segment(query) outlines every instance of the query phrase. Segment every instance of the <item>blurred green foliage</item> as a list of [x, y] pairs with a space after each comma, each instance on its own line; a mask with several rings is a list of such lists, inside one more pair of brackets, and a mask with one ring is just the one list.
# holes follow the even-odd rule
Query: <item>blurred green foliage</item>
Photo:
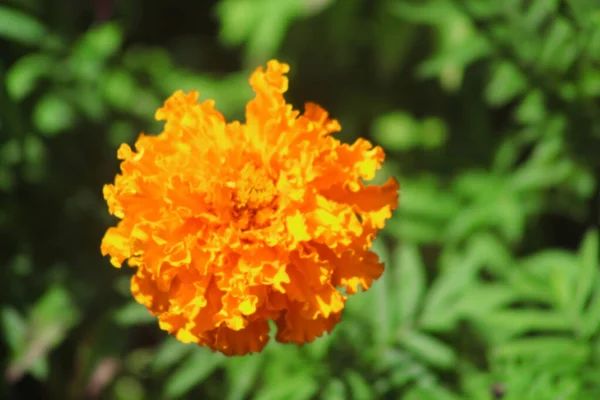
[[[1, 357], [4, 374], [0, 398], [99, 398], [125, 400], [205, 398], [226, 399], [355, 399], [400, 398], [409, 400], [500, 399], [509, 400], [600, 399], [600, 276], [599, 272], [600, 82], [600, 4], [594, 0], [223, 0], [211, 2], [5, 0], [0, 6], [0, 203], [0, 299]], [[129, 295], [127, 270], [114, 270], [98, 251], [102, 233], [112, 223], [101, 195], [101, 185], [111, 181], [117, 171], [116, 148], [122, 142], [132, 143], [140, 131], [157, 132], [160, 126], [151, 120], [155, 110], [175, 89], [198, 89], [204, 98], [213, 98], [228, 118], [240, 118], [251, 94], [247, 81], [249, 71], [274, 56], [292, 65], [289, 99], [298, 107], [306, 100], [319, 102], [342, 122], [344, 141], [366, 136], [384, 147], [389, 155], [381, 177], [396, 175], [401, 185], [401, 206], [374, 247], [388, 267], [371, 291], [350, 298], [341, 324], [328, 336], [302, 348], [272, 343], [259, 355], [229, 359], [193, 345], [183, 345], [159, 330], [153, 317]]]

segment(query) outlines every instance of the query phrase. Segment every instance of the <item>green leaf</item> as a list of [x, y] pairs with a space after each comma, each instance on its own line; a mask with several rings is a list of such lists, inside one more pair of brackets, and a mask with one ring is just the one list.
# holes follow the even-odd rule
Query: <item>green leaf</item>
[[578, 85], [578, 89], [587, 97], [595, 97], [600, 95], [600, 71], [593, 68], [584, 69], [583, 70], [580, 76], [580, 81]]
[[423, 310], [418, 325], [424, 329], [438, 331], [451, 329], [456, 324], [459, 317], [458, 310], [455, 306], [457, 302], [464, 294], [470, 285], [477, 279], [477, 275], [482, 266], [482, 257], [486, 249], [481, 243], [474, 241], [464, 254], [452, 251], [446, 253], [441, 261], [443, 270], [433, 283], [425, 300]]
[[546, 286], [552, 299], [552, 303], [559, 309], [567, 311], [571, 311], [570, 306], [572, 303], [572, 299], [575, 294], [574, 288], [579, 268], [579, 263], [575, 256], [569, 252], [557, 250], [544, 250], [525, 258], [521, 262], [521, 270], [535, 276], [540, 283]]
[[[0, 164], [8, 166], [13, 166], [17, 164], [21, 161], [22, 157], [22, 146], [19, 140], [15, 139], [10, 139], [0, 146]], [[22, 265], [16, 265], [12, 268], [15, 268], [14, 272], [20, 275], [24, 274], [15, 271], [22, 271], [26, 270], [29, 271], [32, 269], [29, 267], [24, 267], [24, 269]], [[24, 254], [22, 257], [26, 257]]]
[[335, 341], [335, 335], [337, 334], [337, 330], [334, 329], [331, 333], [325, 334], [317, 340], [316, 340], [309, 344], [306, 344], [303, 349], [306, 351], [308, 357], [313, 360], [320, 361], [326, 360], [329, 353], [330, 348], [334, 345]]
[[523, 258], [521, 261], [521, 267], [541, 278], [549, 278], [554, 270], [562, 270], [569, 274], [565, 276], [574, 277], [577, 275], [578, 261], [574, 254], [564, 250], [546, 249]]
[[132, 301], [120, 307], [114, 314], [114, 319], [116, 323], [122, 326], [130, 326], [146, 324], [152, 323], [156, 323], [156, 318], [152, 316], [146, 307], [134, 301]]
[[419, 126], [412, 116], [406, 113], [398, 112], [392, 112], [378, 117], [374, 122], [372, 130], [374, 139], [383, 147], [390, 151], [408, 150], [417, 147], [420, 143], [421, 139], [419, 136]]
[[255, 400], [277, 400], [281, 399], [298, 400], [306, 400], [314, 398], [319, 389], [319, 385], [307, 371], [300, 371], [292, 375], [288, 375], [283, 379], [279, 379], [276, 381], [271, 381], [255, 394]]
[[164, 397], [175, 400], [180, 398], [207, 379], [224, 361], [225, 357], [219, 353], [213, 353], [209, 350], [205, 348], [199, 348], [165, 380], [164, 391]]
[[39, 80], [44, 77], [48, 76], [52, 72], [55, 65], [55, 60], [47, 54], [43, 53], [33, 53], [20, 58], [13, 64], [7, 72], [5, 81], [7, 92], [14, 100], [18, 101], [22, 100], [34, 90]]
[[[441, 77], [445, 89], [458, 89], [463, 72], [471, 64], [490, 55], [492, 51], [492, 47], [488, 41], [482, 36], [474, 34], [469, 34], [457, 43], [453, 43], [446, 48], [442, 50], [436, 55], [418, 65], [417, 70], [417, 75], [422, 78]], [[461, 31], [462, 25], [459, 21], [453, 31]]]
[[504, 185], [505, 178], [492, 174], [488, 171], [480, 170], [472, 170], [466, 171], [457, 176], [453, 183], [453, 189], [458, 195], [467, 199], [496, 196], [496, 192], [495, 188]]
[[58, 345], [67, 337], [67, 333], [79, 320], [80, 314], [68, 291], [60, 285], [50, 287], [34, 305], [29, 315], [29, 319], [27, 341], [23, 349], [9, 365], [7, 373], [11, 380], [18, 380], [26, 372], [31, 372], [38, 375], [42, 379], [46, 379], [48, 371], [46, 357], [49, 351]]
[[[219, 110], [225, 115], [232, 115], [242, 109], [247, 102], [252, 96], [252, 92], [247, 82], [247, 76], [243, 73], [233, 73], [228, 75], [216, 77], [211, 77], [206, 75], [200, 76], [189, 71], [178, 69], [174, 66], [167, 70], [159, 69], [152, 71], [152, 75], [156, 82], [156, 84], [164, 94], [170, 95], [176, 90], [181, 90], [185, 91], [194, 90], [198, 90], [201, 94], [201, 99], [214, 99]], [[158, 104], [151, 103], [146, 107], [139, 109], [138, 114], [146, 116], [149, 111], [149, 107], [161, 106], [157, 99]]]
[[487, 271], [498, 276], [503, 276], [508, 272], [515, 262], [505, 242], [496, 235], [492, 233], [480, 233], [473, 241], [473, 245], [476, 246], [477, 254], [481, 261], [485, 266]]
[[27, 135], [24, 140], [23, 147], [23, 158], [26, 163], [35, 165], [39, 165], [44, 164], [46, 157], [47, 150], [43, 141], [39, 137], [32, 135]]
[[264, 360], [263, 354], [255, 354], [233, 359], [226, 364], [227, 370], [228, 384], [227, 386], [228, 390], [226, 399], [231, 400], [240, 400], [248, 398], [251, 391], [256, 382], [261, 370]]
[[401, 191], [401, 200], [402, 206], [394, 215], [400, 214], [429, 219], [436, 220], [436, 226], [438, 221], [446, 221], [455, 215], [460, 209], [460, 205], [454, 196], [449, 195], [434, 182], [424, 179], [415, 181], [407, 180], [402, 182]]
[[156, 372], [161, 372], [173, 366], [178, 363], [194, 349], [194, 346], [183, 343], [171, 336], [169, 336], [162, 342], [156, 351], [152, 364], [152, 370]]
[[466, 11], [468, 9], [469, 14], [484, 19], [491, 19], [497, 16], [502, 15], [505, 10], [504, 4], [495, 2], [490, 2], [486, 0], [465, 0], [464, 2]]
[[579, 51], [579, 46], [574, 41], [575, 32], [573, 27], [563, 18], [558, 17], [554, 19], [549, 31], [544, 38], [544, 44], [541, 50], [538, 60], [539, 64], [549, 68], [563, 72], [569, 68], [575, 60]]
[[[408, 384], [419, 380], [425, 378], [429, 376], [429, 372], [423, 364], [412, 359], [410, 363], [403, 364], [394, 369], [390, 372], [388, 380], [391, 387], [397, 388], [401, 388]], [[378, 389], [377, 391], [381, 393]]]
[[49, 375], [50, 369], [50, 364], [48, 358], [41, 358], [33, 362], [33, 363], [29, 368], [29, 372], [37, 379], [44, 382], [47, 381]]
[[154, 348], [138, 348], [128, 352], [125, 357], [125, 365], [127, 370], [132, 373], [138, 375], [143, 375], [148, 369], [151, 365], [153, 361], [154, 357]]
[[81, 315], [70, 293], [65, 288], [60, 285], [56, 285], [49, 288], [42, 297], [38, 299], [31, 311], [30, 316], [30, 320], [33, 328], [43, 330], [49, 326], [61, 325], [62, 329], [67, 329], [75, 325]]
[[55, 136], [71, 127], [75, 123], [76, 115], [74, 109], [67, 101], [55, 94], [49, 93], [41, 98], [36, 105], [33, 114], [33, 120], [38, 130], [43, 134], [50, 137]]
[[107, 61], [117, 53], [121, 46], [122, 38], [122, 34], [120, 28], [115, 23], [106, 23], [98, 26], [91, 29], [74, 45], [70, 56], [67, 61], [67, 67], [65, 71], [68, 77], [86, 85], [92, 85], [96, 88], [99, 83], [99, 79], [102, 75]]
[[446, 124], [442, 119], [434, 117], [429, 117], [424, 119], [421, 123], [420, 130], [420, 139], [423, 146], [427, 149], [433, 149], [438, 148], [444, 145], [447, 139], [448, 134]]
[[334, 378], [328, 382], [324, 389], [322, 394], [320, 398], [327, 400], [343, 400], [349, 397], [346, 391], [346, 388], [342, 380], [338, 378]]
[[137, 379], [133, 377], [126, 376], [118, 379], [115, 383], [114, 389], [116, 400], [141, 400], [146, 398], [144, 387], [141, 382]]
[[439, 0], [435, 0], [417, 4], [403, 0], [397, 0], [389, 3], [389, 9], [391, 14], [407, 21], [415, 23], [420, 23], [436, 25], [446, 22], [450, 18], [456, 16], [458, 12], [456, 8], [451, 1]]
[[485, 319], [489, 313], [506, 306], [515, 301], [519, 300], [517, 292], [513, 290], [511, 286], [501, 283], [482, 283], [468, 288], [463, 296], [459, 299], [455, 305], [458, 313], [469, 319]]
[[492, 356], [500, 359], [525, 357], [536, 358], [558, 358], [562, 357], [566, 359], [576, 358], [580, 358], [584, 359], [589, 353], [590, 349], [587, 343], [581, 343], [566, 337], [534, 337], [532, 338], [524, 338], [516, 339], [504, 344], [495, 347], [492, 351]]
[[450, 346], [431, 336], [412, 330], [404, 330], [400, 332], [398, 339], [399, 344], [416, 356], [426, 362], [436, 367], [443, 368], [450, 368], [454, 367], [457, 361], [457, 357], [454, 351]]
[[600, 60], [600, 27], [597, 22], [600, 21], [600, 15], [593, 24], [594, 28], [590, 36], [591, 36], [588, 43], [587, 50], [591, 58], [596, 61], [596, 62]]
[[524, 16], [524, 24], [530, 29], [534, 30], [538, 29], [541, 25], [549, 19], [555, 17], [559, 4], [559, 0], [534, 0], [528, 8], [526, 13]]
[[156, 318], [148, 311], [148, 309], [139, 303], [134, 301], [132, 301], [120, 307], [114, 314], [114, 319], [116, 323], [122, 326], [128, 326], [148, 324], [156, 322]]
[[531, 124], [543, 121], [546, 116], [546, 112], [543, 93], [539, 90], [533, 90], [527, 94], [521, 102], [516, 111], [516, 120], [524, 124]]
[[551, 188], [559, 185], [568, 178], [572, 171], [572, 163], [568, 160], [560, 160], [549, 166], [544, 166], [532, 164], [528, 164], [524, 165], [515, 172], [511, 178], [512, 180], [511, 185], [516, 191], [531, 192]]
[[480, 193], [480, 197], [477, 202], [468, 207], [464, 207], [464, 210], [456, 215], [449, 223], [445, 233], [447, 238], [452, 242], [458, 243], [472, 235], [478, 230], [490, 229], [491, 228], [500, 231], [505, 239], [509, 241], [517, 241], [522, 237], [525, 227], [525, 216], [521, 200], [516, 194], [506, 190], [500, 185], [493, 187], [489, 184], [484, 192]]
[[411, 390], [406, 394], [403, 398], [407, 400], [458, 400], [458, 397], [446, 389], [436, 382], [428, 381], [422, 383], [420, 382]]
[[118, 24], [111, 22], [98, 25], [88, 31], [78, 42], [73, 49], [73, 58], [79, 58], [90, 59], [98, 61], [103, 61], [116, 54], [121, 47], [123, 39], [121, 29]]
[[46, 28], [41, 23], [31, 16], [16, 10], [4, 6], [0, 6], [0, 36], [20, 43], [24, 45], [31, 45], [35, 46], [39, 45], [47, 34]]
[[220, 22], [220, 31], [219, 35], [221, 40], [226, 44], [232, 46], [240, 45], [248, 39], [257, 24], [257, 15], [255, 12], [256, 0], [226, 0], [217, 3], [216, 12]]
[[528, 333], [545, 332], [568, 332], [572, 330], [573, 326], [569, 318], [557, 311], [549, 311], [530, 309], [524, 309], [512, 310], [496, 310], [489, 313], [482, 320], [490, 330], [491, 333], [497, 333], [497, 340], [505, 340], [510, 338]]
[[273, 56], [280, 46], [292, 21], [302, 14], [302, 3], [297, 0], [292, 0], [283, 2], [278, 0], [225, 0], [220, 2], [217, 8], [217, 15], [221, 24], [220, 38], [227, 44], [232, 45], [246, 44], [246, 57], [249, 62], [256, 63], [264, 61]]
[[131, 103], [135, 102], [136, 97], [138, 90], [137, 85], [132, 75], [127, 70], [122, 69], [108, 71], [103, 77], [103, 82], [102, 86], [106, 100], [113, 106], [119, 110], [127, 111]]
[[585, 313], [585, 306], [589, 299], [595, 285], [597, 285], [597, 277], [599, 265], [600, 241], [597, 229], [588, 232], [585, 236], [579, 252], [579, 257], [580, 267], [578, 272], [574, 290], [573, 308], [576, 313]]
[[12, 354], [15, 354], [21, 351], [25, 347], [27, 340], [27, 324], [24, 318], [18, 311], [11, 307], [3, 307], [0, 314], [0, 324], [3, 334], [4, 341], [9, 348]]
[[293, 20], [299, 17], [301, 13], [301, 2], [298, 0], [291, 0], [283, 2], [278, 0], [262, 0], [265, 4], [262, 13], [255, 7], [255, 11], [259, 16], [259, 21], [255, 30], [249, 38], [246, 47], [246, 58], [251, 65], [255, 64], [260, 60], [265, 61], [269, 58], [274, 56], [279, 49]]
[[581, 331], [584, 338], [589, 338], [597, 333], [600, 329], [600, 285], [595, 285], [592, 299], [590, 304], [583, 318]]
[[[598, 16], [598, 5], [596, 0], [569, 0], [565, 2], [565, 3], [569, 10], [576, 18], [579, 23], [583, 25], [588, 24], [593, 26], [594, 18], [589, 18], [594, 15]], [[597, 21], [600, 18], [596, 18]]]
[[528, 86], [527, 80], [515, 65], [509, 62], [501, 62], [495, 69], [485, 92], [486, 98], [489, 104], [493, 106], [501, 106], [506, 104], [513, 100], [516, 97], [524, 93]]
[[425, 268], [422, 261], [417, 247], [410, 244], [405, 244], [396, 251], [394, 267], [399, 273], [394, 286], [398, 286], [397, 293], [397, 297], [400, 319], [403, 325], [411, 325], [414, 323], [426, 289], [426, 283]]
[[359, 373], [352, 369], [351, 369], [344, 372], [345, 379], [352, 394], [352, 399], [361, 400], [374, 398], [373, 388], [369, 381]]
[[[390, 319], [390, 311], [391, 307], [388, 286], [386, 285], [388, 277], [387, 276], [382, 280], [375, 281], [370, 291], [368, 299], [372, 299], [376, 312], [370, 313], [372, 326], [377, 328], [373, 331], [375, 343], [382, 345], [386, 345], [390, 343], [393, 335], [392, 322]], [[388, 264], [389, 256], [389, 252], [383, 240], [375, 240], [371, 249], [377, 253], [383, 263]]]
[[552, 304], [554, 297], [551, 289], [548, 284], [548, 281], [539, 277], [524, 269], [512, 269], [506, 272], [505, 278], [514, 290], [518, 292], [522, 300], [527, 300], [545, 303]]
[[441, 241], [442, 237], [442, 233], [439, 228], [439, 224], [434, 222], [418, 218], [413, 218], [400, 215], [402, 213], [395, 213], [387, 223], [385, 232], [390, 233], [394, 238], [410, 241], [410, 242], [419, 244], [426, 243], [436, 243]]
[[389, 347], [384, 349], [378, 348], [373, 350], [373, 371], [378, 374], [382, 374], [408, 366], [414, 365], [414, 360], [406, 351], [398, 349], [397, 347]]

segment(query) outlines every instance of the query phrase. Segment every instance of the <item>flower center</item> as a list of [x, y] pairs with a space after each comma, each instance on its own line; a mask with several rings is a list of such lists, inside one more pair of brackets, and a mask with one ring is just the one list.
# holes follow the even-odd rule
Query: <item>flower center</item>
[[236, 208], [241, 209], [246, 209], [257, 210], [270, 204], [276, 198], [276, 189], [272, 179], [269, 176], [264, 169], [259, 169], [253, 164], [247, 164], [242, 170], [240, 180], [235, 185], [235, 192], [234, 199], [236, 204]]

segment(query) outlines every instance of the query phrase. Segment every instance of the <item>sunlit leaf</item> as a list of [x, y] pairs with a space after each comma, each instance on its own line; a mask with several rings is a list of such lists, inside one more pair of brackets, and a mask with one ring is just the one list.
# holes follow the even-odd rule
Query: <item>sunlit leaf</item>
[[195, 352], [180, 365], [165, 381], [163, 389], [165, 396], [170, 399], [179, 399], [195, 387], [199, 385], [213, 373], [224, 361], [225, 357], [219, 353], [213, 353], [205, 348], [197, 348]]
[[508, 285], [497, 283], [482, 283], [468, 288], [463, 296], [459, 299], [455, 305], [459, 313], [468, 318], [479, 319], [485, 319], [492, 311], [508, 305], [519, 299], [518, 294]]
[[578, 342], [566, 337], [549, 337], [544, 337], [522, 338], [513, 340], [508, 343], [495, 347], [492, 351], [492, 356], [500, 358], [529, 357], [551, 357], [576, 358], [585, 357], [590, 350], [587, 344]]
[[76, 119], [76, 114], [71, 104], [61, 97], [54, 94], [47, 94], [39, 100], [34, 110], [33, 117], [34, 122], [38, 130], [43, 134], [51, 137], [55, 136], [73, 126]]
[[327, 400], [341, 400], [347, 398], [348, 396], [346, 389], [342, 380], [337, 378], [334, 378], [326, 385], [321, 396], [322, 399]]
[[567, 332], [571, 331], [573, 327], [571, 322], [568, 317], [559, 312], [530, 309], [514, 310], [497, 310], [489, 312], [482, 320], [492, 335], [496, 335], [497, 340], [504, 340], [524, 334], [538, 332]]
[[544, 96], [542, 92], [538, 90], [534, 90], [527, 94], [521, 102], [516, 112], [516, 118], [520, 123], [529, 124], [539, 122], [545, 118], [546, 112], [544, 101]]
[[13, 381], [20, 379], [25, 372], [31, 372], [35, 374], [41, 379], [46, 379], [48, 371], [46, 357], [49, 351], [61, 343], [66, 337], [69, 330], [79, 321], [80, 313], [69, 292], [63, 286], [51, 286], [34, 305], [29, 315], [27, 340], [23, 348], [8, 366], [7, 376]]
[[501, 106], [511, 101], [516, 97], [524, 93], [528, 85], [527, 80], [519, 69], [515, 65], [508, 62], [502, 62], [494, 70], [485, 92], [487, 101], [493, 106]]
[[169, 336], [162, 342], [156, 351], [152, 364], [153, 371], [163, 371], [173, 366], [178, 363], [194, 349], [196, 348], [191, 345], [183, 343], [171, 336]]
[[595, 285], [597, 285], [597, 278], [599, 265], [600, 241], [597, 230], [593, 230], [588, 232], [585, 236], [579, 252], [580, 265], [574, 290], [574, 296], [573, 307], [576, 312], [584, 312], [584, 308], [588, 300]]
[[11, 40], [19, 42], [25, 45], [39, 45], [44, 37], [48, 33], [44, 25], [31, 16], [24, 13], [8, 7], [0, 6], [0, 36]]
[[115, 54], [120, 49], [122, 41], [122, 35], [120, 27], [115, 23], [110, 22], [98, 25], [89, 30], [77, 43], [73, 50], [73, 56], [76, 58], [86, 58], [101, 61]]
[[245, 42], [247, 57], [254, 64], [264, 61], [275, 54], [282, 42], [292, 21], [302, 14], [301, 1], [293, 0], [283, 2], [276, 0], [257, 0], [253, 1], [243, 0], [226, 0], [220, 2], [217, 8], [217, 14], [221, 22], [221, 37], [226, 43], [238, 45]]
[[269, 385], [264, 387], [256, 393], [254, 398], [257, 400], [276, 400], [280, 399], [301, 400], [307, 400], [313, 398], [313, 397], [319, 389], [318, 383], [305, 371], [299, 371], [298, 373], [291, 375], [287, 375], [284, 379], [280, 379], [276, 381], [270, 381]]
[[121, 400], [141, 400], [145, 398], [145, 392], [144, 387], [140, 381], [132, 377], [122, 377], [116, 381], [114, 388], [116, 399]]
[[407, 393], [404, 398], [408, 400], [456, 400], [460, 399], [442, 386], [442, 385], [435, 382], [428, 381], [427, 383], [423, 383], [419, 384]]
[[457, 360], [457, 356], [452, 348], [434, 337], [410, 330], [403, 330], [399, 335], [398, 339], [400, 344], [405, 348], [413, 353], [417, 357], [435, 366], [443, 368], [450, 368], [454, 366]]
[[421, 140], [419, 136], [419, 127], [417, 122], [408, 114], [399, 112], [395, 112], [380, 116], [375, 121], [373, 127], [373, 135], [376, 141], [385, 148], [390, 151], [407, 150], [418, 146]]
[[260, 374], [262, 365], [266, 360], [260, 355], [250, 356], [242, 357], [231, 360], [227, 363], [228, 386], [228, 391], [226, 397], [227, 400], [241, 400], [247, 398], [256, 382], [257, 378]]
[[405, 244], [397, 250], [394, 263], [397, 270], [398, 270], [397, 281], [393, 283], [398, 286], [397, 293], [397, 297], [400, 320], [403, 324], [409, 324], [413, 323], [420, 307], [425, 291], [426, 279], [424, 266], [416, 246], [408, 244]]
[[156, 318], [152, 316], [146, 307], [134, 301], [131, 301], [126, 304], [118, 309], [114, 314], [114, 321], [123, 326], [129, 326], [152, 323], [156, 323]]
[[390, 3], [389, 9], [392, 14], [402, 19], [415, 23], [419, 23], [436, 24], [447, 21], [448, 18], [457, 15], [457, 10], [451, 1], [441, 0], [430, 1], [422, 4], [415, 4], [415, 3], [403, 0], [397, 0]]
[[459, 317], [459, 313], [456, 307], [457, 302], [464, 294], [470, 284], [477, 278], [477, 274], [482, 267], [482, 255], [485, 251], [485, 247], [478, 243], [474, 242], [465, 254], [461, 254], [453, 252], [448, 252], [445, 258], [441, 261], [444, 267], [442, 272], [436, 279], [432, 285], [425, 300], [423, 311], [420, 317], [419, 326], [429, 330], [445, 330], [450, 329], [456, 324]]
[[22, 100], [34, 90], [40, 79], [51, 74], [55, 61], [52, 57], [44, 53], [33, 53], [23, 57], [13, 64], [7, 73], [5, 81], [8, 93], [14, 100]]
[[361, 399], [370, 399], [374, 397], [373, 389], [367, 379], [359, 373], [352, 369], [345, 372], [345, 380], [352, 394], [352, 398]]
[[570, 67], [577, 57], [579, 50], [578, 44], [573, 42], [575, 33], [574, 29], [566, 19], [562, 18], [554, 18], [551, 26], [544, 39], [544, 45], [541, 49], [538, 61], [541, 65], [544, 65], [554, 70], [565, 71]]
[[7, 307], [3, 307], [0, 313], [0, 325], [2, 329], [4, 339], [10, 350], [14, 354], [22, 350], [26, 343], [27, 339], [27, 324], [25, 319], [18, 311], [13, 308]]
[[396, 212], [400, 214], [407, 214], [411, 216], [419, 216], [426, 220], [439, 220], [444, 221], [454, 216], [460, 209], [460, 205], [456, 198], [452, 196], [443, 188], [439, 187], [433, 182], [424, 179], [419, 181], [407, 180], [402, 182], [401, 193], [401, 200], [402, 207]]

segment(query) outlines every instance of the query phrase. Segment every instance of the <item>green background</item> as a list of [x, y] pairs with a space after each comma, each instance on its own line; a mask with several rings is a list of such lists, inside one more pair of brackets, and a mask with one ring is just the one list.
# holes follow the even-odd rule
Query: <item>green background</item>
[[[600, 283], [598, 247], [600, 147], [600, 4], [595, 0], [349, 0], [91, 1], [4, 0], [0, 6], [0, 352], [2, 399], [313, 399], [491, 399], [495, 400], [600, 399]], [[344, 141], [365, 137], [384, 147], [388, 156], [382, 176], [396, 175], [401, 185], [401, 204], [374, 247], [388, 267], [371, 291], [351, 297], [340, 323], [330, 335], [302, 348], [271, 342], [261, 354], [230, 359], [193, 345], [184, 345], [167, 336], [143, 307], [133, 302], [127, 286], [132, 269], [116, 270], [99, 252], [100, 239], [107, 227], [116, 222], [108, 214], [100, 190], [118, 171], [116, 149], [121, 142], [133, 143], [139, 132], [159, 133], [161, 125], [153, 121], [154, 110], [176, 89], [199, 90], [203, 99], [213, 98], [226, 117], [239, 119], [252, 93], [247, 82], [251, 70], [274, 57], [291, 64], [289, 101], [299, 108], [306, 101], [317, 101], [342, 123]]]

